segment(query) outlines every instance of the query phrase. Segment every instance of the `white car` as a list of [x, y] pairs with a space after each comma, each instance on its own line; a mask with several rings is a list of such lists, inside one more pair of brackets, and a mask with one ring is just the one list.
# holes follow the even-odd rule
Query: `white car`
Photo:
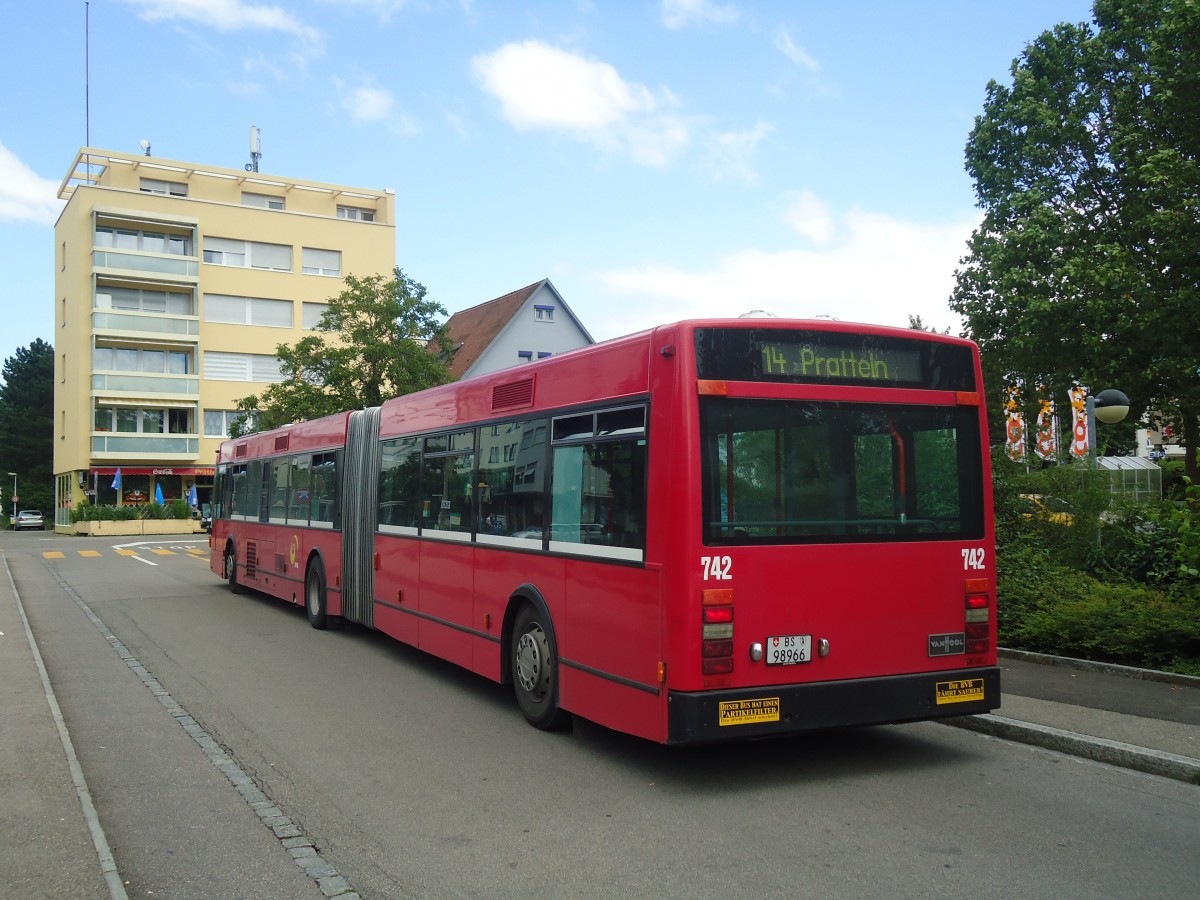
[[31, 529], [44, 530], [44, 521], [42, 513], [37, 510], [23, 510], [17, 513], [17, 517], [13, 525], [14, 530], [27, 529]]

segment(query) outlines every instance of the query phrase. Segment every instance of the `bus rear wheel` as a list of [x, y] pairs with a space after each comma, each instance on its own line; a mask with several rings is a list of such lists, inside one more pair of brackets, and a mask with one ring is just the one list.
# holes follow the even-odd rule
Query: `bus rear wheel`
[[511, 675], [518, 704], [526, 720], [535, 727], [544, 730], [552, 730], [564, 727], [570, 720], [569, 715], [558, 706], [558, 663], [553, 651], [554, 643], [549, 618], [527, 603], [518, 613], [514, 625], [511, 644]]
[[314, 559], [308, 570], [305, 583], [305, 605], [309, 622], [312, 627], [318, 629], [324, 629], [328, 626], [327, 597], [323, 565], [319, 559]]
[[228, 543], [226, 547], [224, 557], [224, 574], [232, 593], [241, 593], [241, 588], [237, 580], [237, 573], [236, 552], [232, 543]]

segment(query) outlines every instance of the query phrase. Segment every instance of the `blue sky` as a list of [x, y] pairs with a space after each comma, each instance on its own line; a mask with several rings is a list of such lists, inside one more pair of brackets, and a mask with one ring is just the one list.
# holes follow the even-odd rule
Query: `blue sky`
[[61, 207], [56, 188], [88, 135], [93, 148], [136, 152], [145, 138], [156, 156], [237, 168], [249, 161], [249, 127], [262, 129], [262, 172], [396, 191], [398, 264], [452, 313], [548, 277], [597, 340], [678, 318], [765, 311], [906, 326], [910, 313], [939, 328], [960, 326], [947, 304], [957, 261], [978, 218], [962, 150], [990, 78], [1008, 82], [1010, 64], [1029, 41], [1059, 22], [1090, 19], [1089, 1], [873, 2], [698, 0], [457, 0], [93, 0], [90, 6], [90, 78], [86, 78], [84, 0], [15, 4], [0, 35], [0, 272], [0, 361], [37, 338], [53, 340], [53, 223]]

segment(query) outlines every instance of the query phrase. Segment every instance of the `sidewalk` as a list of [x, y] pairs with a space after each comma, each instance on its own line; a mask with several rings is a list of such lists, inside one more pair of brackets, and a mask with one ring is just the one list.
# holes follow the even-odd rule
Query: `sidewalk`
[[1077, 756], [1200, 785], [1200, 678], [1119, 666], [1001, 650], [1002, 706], [996, 713], [944, 721], [952, 725]]
[[0, 552], [0, 896], [124, 900], [131, 895], [206, 900], [252, 897], [267, 900], [358, 896], [285, 815], [272, 803], [103, 624], [35, 556]]

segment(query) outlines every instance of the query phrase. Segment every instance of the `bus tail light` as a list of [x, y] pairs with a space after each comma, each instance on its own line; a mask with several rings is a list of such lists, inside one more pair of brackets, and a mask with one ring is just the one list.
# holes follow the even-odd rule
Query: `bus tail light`
[[965, 651], [967, 655], [982, 655], [988, 652], [991, 640], [990, 615], [990, 579], [982, 578], [966, 579], [965, 588], [965, 611], [964, 615]]
[[701, 593], [702, 606], [701, 611], [702, 634], [701, 649], [701, 667], [703, 675], [727, 674], [733, 672], [733, 622], [734, 618], [733, 593], [732, 589], [704, 589]]

